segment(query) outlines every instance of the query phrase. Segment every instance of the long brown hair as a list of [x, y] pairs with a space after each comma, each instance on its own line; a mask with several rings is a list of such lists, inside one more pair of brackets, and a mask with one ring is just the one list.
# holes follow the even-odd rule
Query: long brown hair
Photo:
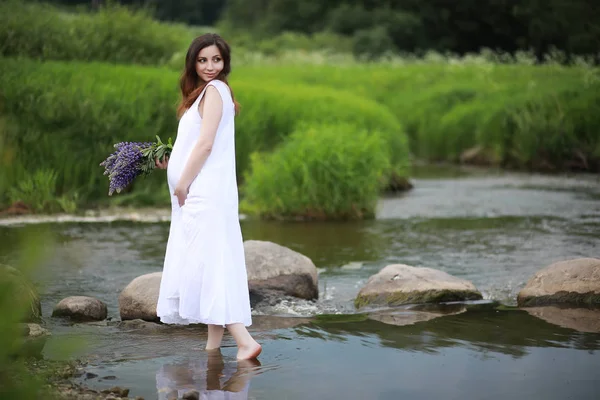
[[[185, 66], [182, 74], [180, 78], [180, 86], [182, 98], [177, 110], [177, 115], [179, 119], [183, 114], [195, 101], [207, 85], [197, 74], [196, 69], [197, 58], [200, 51], [204, 48], [212, 45], [216, 45], [223, 59], [224, 65], [223, 69], [215, 79], [221, 80], [229, 86], [227, 78], [231, 71], [231, 51], [230, 47], [224, 39], [218, 35], [213, 33], [208, 33], [198, 37], [193, 40], [188, 49], [185, 60]], [[233, 96], [233, 92], [230, 88], [235, 107], [236, 115], [239, 111], [239, 105]]]

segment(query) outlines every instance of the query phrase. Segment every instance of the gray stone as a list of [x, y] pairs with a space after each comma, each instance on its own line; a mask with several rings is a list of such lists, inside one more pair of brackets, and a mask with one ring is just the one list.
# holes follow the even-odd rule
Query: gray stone
[[519, 293], [517, 299], [518, 305], [523, 307], [556, 304], [583, 305], [600, 305], [600, 259], [592, 258], [582, 258], [557, 262], [546, 267], [536, 273]]
[[34, 338], [40, 337], [47, 336], [51, 335], [49, 331], [46, 329], [37, 324], [33, 323], [28, 323], [26, 324], [25, 325], [25, 331], [27, 332], [27, 336]]
[[[316, 267], [309, 258], [288, 248], [270, 242], [258, 241], [245, 241], [244, 246], [251, 302], [255, 304], [260, 301], [269, 301], [287, 296], [308, 299], [318, 299], [317, 272]], [[156, 272], [137, 277], [124, 288], [119, 297], [119, 307], [121, 321], [139, 319], [152, 322], [160, 322], [156, 312], [162, 272]]]
[[313, 262], [307, 257], [286, 247], [271, 242], [250, 240], [244, 242], [245, 255], [250, 293], [255, 296], [260, 296], [275, 292], [281, 294], [310, 300], [318, 298], [318, 286], [317, 269]]
[[370, 277], [366, 284], [359, 292], [354, 304], [358, 308], [370, 305], [387, 306], [395, 306], [403, 304], [434, 303], [482, 299], [482, 295], [471, 282], [450, 275], [442, 271], [429, 268], [418, 268], [401, 264], [393, 264], [387, 266], [376, 274]]
[[162, 272], [156, 272], [137, 277], [129, 283], [121, 293], [119, 297], [119, 308], [121, 320], [127, 320], [140, 319], [146, 321], [159, 322], [156, 309], [157, 306]]
[[71, 296], [60, 301], [55, 307], [52, 314], [53, 317], [65, 317], [74, 321], [78, 321], [82, 322], [87, 321], [101, 321], [107, 318], [107, 307], [105, 303], [93, 297], [81, 296]]

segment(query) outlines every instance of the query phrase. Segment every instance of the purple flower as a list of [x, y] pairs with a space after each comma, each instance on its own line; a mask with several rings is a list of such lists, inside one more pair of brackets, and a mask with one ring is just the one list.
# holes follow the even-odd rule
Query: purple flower
[[119, 193], [133, 182], [136, 177], [142, 173], [142, 165], [145, 161], [142, 150], [150, 147], [154, 144], [150, 142], [121, 142], [114, 145], [116, 151], [99, 165], [105, 167], [104, 175], [108, 175], [109, 179], [109, 196], [115, 192]]

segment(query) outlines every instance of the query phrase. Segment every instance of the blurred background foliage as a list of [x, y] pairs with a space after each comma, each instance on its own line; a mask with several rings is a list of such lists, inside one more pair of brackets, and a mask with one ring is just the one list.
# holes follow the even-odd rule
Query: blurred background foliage
[[[0, 3], [0, 128], [5, 138], [5, 157], [10, 167], [0, 171], [8, 189], [0, 194], [0, 208], [12, 210], [17, 203], [34, 212], [71, 212], [92, 207], [166, 205], [170, 199], [161, 173], [137, 181], [125, 193], [107, 198], [107, 181], [99, 165], [118, 141], [149, 141], [158, 134], [164, 139], [175, 136], [177, 122], [174, 111], [179, 97], [177, 85], [187, 46], [199, 34], [216, 30], [233, 46], [233, 72], [230, 82], [243, 109], [235, 125], [238, 176], [245, 210], [263, 215], [362, 217], [372, 215], [378, 194], [408, 179], [412, 162], [466, 162], [535, 171], [600, 171], [600, 93], [598, 9], [591, 1], [519, 1], [507, 0], [415, 1], [267, 0], [189, 1], [58, 1], [46, 2], [7, 0]], [[331, 131], [350, 142], [367, 134], [379, 137], [368, 148], [381, 154], [371, 157], [378, 190], [373, 190], [358, 172], [339, 175], [323, 173], [333, 167], [312, 156], [285, 163], [281, 155], [319, 147], [318, 132], [327, 138]], [[302, 169], [313, 171], [301, 202], [282, 195], [274, 181], [296, 178]], [[334, 168], [361, 171], [360, 151], [340, 145], [341, 156]], [[334, 179], [339, 198], [357, 199], [352, 204], [327, 197]]]
[[[455, 1], [439, 0], [327, 0], [120, 0], [120, 4], [145, 8], [160, 20], [199, 26], [218, 26], [251, 35], [255, 38], [266, 38], [286, 32], [291, 32], [310, 35], [326, 32], [352, 38], [358, 50], [368, 36], [373, 46], [382, 46], [386, 50], [416, 53], [434, 50], [462, 55], [486, 48], [512, 53], [518, 50], [532, 50], [540, 60], [552, 49], [563, 50], [567, 56], [597, 54], [600, 40], [600, 9], [594, 0], [459, 0]], [[107, 1], [97, 0], [55, 0], [49, 2], [69, 6], [79, 5], [92, 9]]]

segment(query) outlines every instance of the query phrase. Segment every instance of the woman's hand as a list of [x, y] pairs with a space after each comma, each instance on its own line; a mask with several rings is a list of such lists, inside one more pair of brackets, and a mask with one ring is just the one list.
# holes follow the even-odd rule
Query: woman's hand
[[166, 156], [164, 156], [162, 163], [157, 157], [155, 160], [155, 166], [160, 169], [166, 169], [168, 165], [169, 158]]
[[181, 187], [179, 184], [175, 189], [174, 194], [178, 199], [178, 203], [180, 207], [183, 206], [186, 200], [188, 193], [188, 188]]

